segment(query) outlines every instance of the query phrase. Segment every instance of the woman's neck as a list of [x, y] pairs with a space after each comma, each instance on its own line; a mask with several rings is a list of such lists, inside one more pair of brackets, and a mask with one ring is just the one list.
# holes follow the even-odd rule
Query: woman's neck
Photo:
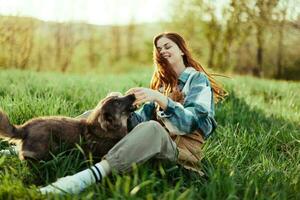
[[171, 65], [175, 72], [176, 72], [177, 76], [178, 76], [184, 71], [186, 67], [183, 62], [184, 61], [177, 63], [176, 63], [172, 65]]

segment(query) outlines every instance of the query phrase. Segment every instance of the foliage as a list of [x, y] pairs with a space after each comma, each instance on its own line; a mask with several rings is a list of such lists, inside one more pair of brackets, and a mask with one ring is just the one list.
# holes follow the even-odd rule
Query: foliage
[[[196, 54], [204, 64], [216, 70], [226, 71], [244, 74], [251, 74], [256, 76], [298, 80], [300, 79], [289, 75], [290, 69], [299, 69], [299, 20], [299, 13], [296, 9], [298, 0], [230, 0], [221, 7], [222, 1], [194, 0], [188, 1], [178, 0], [173, 3], [173, 9], [171, 12], [172, 20], [164, 26], [182, 34], [191, 42], [191, 47]], [[295, 71], [293, 70], [299, 78], [299, 70]], [[298, 16], [293, 18], [290, 16]]]
[[166, 10], [169, 19], [163, 22], [138, 24], [133, 17], [129, 24], [123, 25], [110, 25], [102, 26], [73, 21], [65, 22], [46, 22], [33, 18], [17, 16], [0, 16], [0, 68], [8, 68], [27, 69], [39, 71], [54, 71], [83, 73], [91, 71], [95, 72], [112, 70], [113, 71], [128, 71], [128, 68], [122, 68], [122, 62], [135, 67], [137, 62], [143, 66], [151, 65], [152, 59], [152, 39], [158, 33], [166, 31], [172, 31], [180, 33], [187, 41], [195, 57], [203, 65], [218, 71], [253, 75], [271, 78], [299, 80], [300, 67], [299, 62], [300, 42], [299, 38], [300, 24], [299, 10], [297, 6], [298, 0], [231, 0], [227, 1], [193, 0], [188, 1], [177, 0], [170, 2]]

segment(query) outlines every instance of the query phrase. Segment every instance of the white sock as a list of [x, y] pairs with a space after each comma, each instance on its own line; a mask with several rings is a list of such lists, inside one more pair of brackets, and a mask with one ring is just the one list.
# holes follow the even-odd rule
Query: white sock
[[96, 164], [95, 166], [98, 167], [101, 172], [103, 176], [108, 176], [106, 175], [110, 174], [111, 170], [111, 166], [110, 168], [108, 161], [107, 163], [107, 160], [102, 160], [102, 161]]
[[62, 193], [64, 192], [73, 194], [78, 193], [85, 189], [87, 187], [94, 183], [99, 182], [106, 176], [110, 173], [111, 170], [109, 165], [107, 161], [103, 160], [99, 163], [98, 163], [90, 168], [77, 173], [71, 176], [67, 176], [59, 179], [55, 182], [45, 187], [39, 189], [42, 194], [51, 193]]
[[101, 181], [103, 177], [107, 176], [110, 172], [110, 170], [111, 170], [109, 165], [107, 161], [106, 160], [102, 160], [102, 161], [96, 164], [89, 169], [92, 173], [94, 176], [94, 178], [96, 182], [100, 182]]

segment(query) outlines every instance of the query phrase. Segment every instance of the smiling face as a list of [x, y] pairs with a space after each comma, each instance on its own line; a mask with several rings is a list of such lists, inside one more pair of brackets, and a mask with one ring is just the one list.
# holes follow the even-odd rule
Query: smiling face
[[181, 50], [176, 43], [166, 37], [161, 37], [161, 38], [157, 40], [156, 47], [157, 50], [162, 58], [166, 59], [171, 65], [181, 62], [182, 62], [183, 57], [182, 57], [184, 54]]

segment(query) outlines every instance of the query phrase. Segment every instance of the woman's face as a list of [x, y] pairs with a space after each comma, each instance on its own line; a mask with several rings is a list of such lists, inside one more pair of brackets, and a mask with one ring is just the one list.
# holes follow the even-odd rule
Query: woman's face
[[172, 65], [177, 63], [182, 62], [182, 55], [184, 55], [176, 43], [169, 39], [165, 37], [160, 37], [162, 38], [158, 39], [156, 46], [157, 50], [163, 58], [164, 58]]

